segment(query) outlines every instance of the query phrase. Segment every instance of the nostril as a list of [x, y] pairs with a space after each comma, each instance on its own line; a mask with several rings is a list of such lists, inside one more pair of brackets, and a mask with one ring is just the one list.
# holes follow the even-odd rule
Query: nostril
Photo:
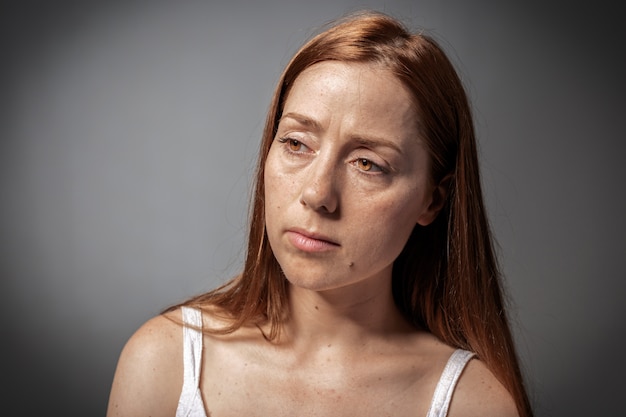
[[311, 181], [304, 186], [300, 198], [300, 203], [316, 211], [321, 211], [329, 213], [333, 213], [337, 210], [338, 202], [338, 198], [334, 182], [329, 178], [323, 181], [315, 180]]

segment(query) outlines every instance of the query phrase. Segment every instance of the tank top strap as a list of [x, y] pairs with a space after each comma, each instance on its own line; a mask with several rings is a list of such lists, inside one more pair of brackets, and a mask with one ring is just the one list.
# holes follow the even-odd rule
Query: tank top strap
[[198, 386], [197, 382], [199, 382], [203, 343], [202, 333], [196, 329], [202, 329], [202, 316], [200, 311], [196, 309], [188, 307], [182, 307], [182, 317], [185, 325], [183, 329], [183, 341], [184, 381], [190, 380], [194, 382], [194, 386]]
[[202, 322], [202, 314], [200, 310], [188, 307], [182, 307], [183, 333], [183, 385], [176, 414], [177, 417], [192, 416], [204, 417], [206, 415], [203, 404], [200, 391], [200, 376], [202, 360], [203, 343]]
[[447, 416], [448, 410], [453, 393], [459, 378], [465, 367], [469, 361], [475, 354], [466, 350], [458, 349], [453, 352], [443, 371], [435, 390], [427, 417], [443, 417]]

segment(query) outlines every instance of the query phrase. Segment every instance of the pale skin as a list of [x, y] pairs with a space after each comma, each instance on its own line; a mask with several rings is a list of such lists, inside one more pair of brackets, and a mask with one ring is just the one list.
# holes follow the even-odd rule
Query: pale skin
[[[425, 416], [438, 379], [453, 349], [430, 334], [407, 324], [395, 306], [391, 292], [391, 267], [415, 225], [427, 225], [435, 219], [445, 197], [443, 187], [433, 184], [428, 174], [428, 155], [420, 141], [418, 116], [404, 86], [386, 69], [372, 65], [323, 62], [310, 67], [298, 77], [286, 101], [282, 117], [266, 163], [266, 225], [271, 247], [289, 282], [290, 315], [280, 339], [270, 344], [256, 327], [248, 326], [226, 336], [206, 334], [204, 340], [201, 389], [208, 416]], [[111, 392], [107, 416], [174, 416], [182, 386], [182, 330], [178, 324], [161, 315], [145, 323], [129, 340], [120, 357]], [[458, 383], [449, 412], [449, 417], [480, 416], [518, 416], [511, 397], [481, 361], [474, 359], [469, 362]], [[207, 311], [203, 318], [205, 326], [220, 326], [219, 320]], [[179, 310], [169, 314], [180, 319]]]

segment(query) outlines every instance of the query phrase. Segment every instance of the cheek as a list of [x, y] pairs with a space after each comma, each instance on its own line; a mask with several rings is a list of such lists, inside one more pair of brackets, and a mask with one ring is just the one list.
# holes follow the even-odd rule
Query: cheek
[[414, 207], [403, 207], [400, 203], [386, 208], [385, 215], [380, 217], [377, 222], [373, 222], [381, 229], [378, 233], [386, 238], [387, 244], [394, 246], [398, 245], [403, 246], [415, 225], [416, 224], [414, 211]]
[[277, 147], [272, 146], [266, 160], [264, 172], [265, 201], [266, 207], [284, 206], [286, 202], [292, 201], [299, 198], [299, 193], [305, 173], [301, 171], [295, 171], [284, 165], [282, 151]]
[[419, 217], [423, 210], [423, 200], [417, 190], [412, 190], [406, 198], [390, 200], [377, 210], [379, 214], [370, 220], [370, 226], [374, 229], [371, 233], [381, 237], [385, 244], [400, 250], [404, 246], [416, 224]]
[[273, 145], [270, 150], [265, 163], [264, 172], [264, 197], [266, 206], [270, 206], [270, 201], [274, 200], [277, 194], [276, 191], [280, 190], [280, 184], [279, 177], [277, 174], [275, 152]]
[[277, 221], [284, 215], [284, 211], [292, 200], [298, 196], [295, 196], [296, 185], [291, 177], [286, 175], [280, 170], [275, 158], [272, 158], [271, 151], [265, 164], [264, 179], [264, 199], [266, 223], [269, 227], [273, 224], [272, 220]]
[[285, 194], [288, 193], [290, 188], [286, 182], [286, 178], [278, 173], [270, 164], [266, 164], [266, 168], [264, 178], [264, 198], [266, 209], [273, 209], [281, 206], [282, 200], [286, 198]]
[[384, 200], [372, 201], [370, 206], [366, 200], [361, 200], [363, 204], [359, 208], [353, 207], [351, 211], [357, 215], [351, 216], [350, 225], [350, 235], [356, 239], [352, 243], [362, 251], [369, 251], [374, 257], [379, 256], [386, 258], [395, 258], [402, 249], [416, 224], [416, 220], [419, 212], [417, 203], [415, 199], [401, 199], [391, 197]]
[[[408, 187], [404, 190], [395, 190], [383, 196], [379, 196], [371, 201], [372, 205], [368, 212], [374, 226], [381, 225], [386, 225], [390, 229], [406, 228], [407, 224], [412, 227], [416, 224], [420, 214], [424, 211], [425, 201], [422, 191], [414, 187]], [[366, 199], [361, 200], [367, 203]]]
[[264, 179], [264, 202], [265, 208], [266, 222], [271, 221], [271, 218], [275, 211], [280, 210], [281, 203], [277, 199], [280, 195], [279, 191], [281, 187], [277, 184], [276, 177], [266, 172]]

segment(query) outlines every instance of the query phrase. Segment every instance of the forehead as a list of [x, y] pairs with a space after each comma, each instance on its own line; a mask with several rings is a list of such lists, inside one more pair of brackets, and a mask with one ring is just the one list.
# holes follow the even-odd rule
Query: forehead
[[419, 114], [412, 95], [408, 88], [388, 69], [378, 64], [358, 63], [349, 63], [337, 61], [323, 61], [307, 68], [297, 77], [286, 99], [282, 114], [293, 112], [305, 115], [324, 124], [340, 118], [345, 127], [376, 132], [386, 136], [390, 134], [396, 135], [404, 133], [415, 137], [419, 127]]

